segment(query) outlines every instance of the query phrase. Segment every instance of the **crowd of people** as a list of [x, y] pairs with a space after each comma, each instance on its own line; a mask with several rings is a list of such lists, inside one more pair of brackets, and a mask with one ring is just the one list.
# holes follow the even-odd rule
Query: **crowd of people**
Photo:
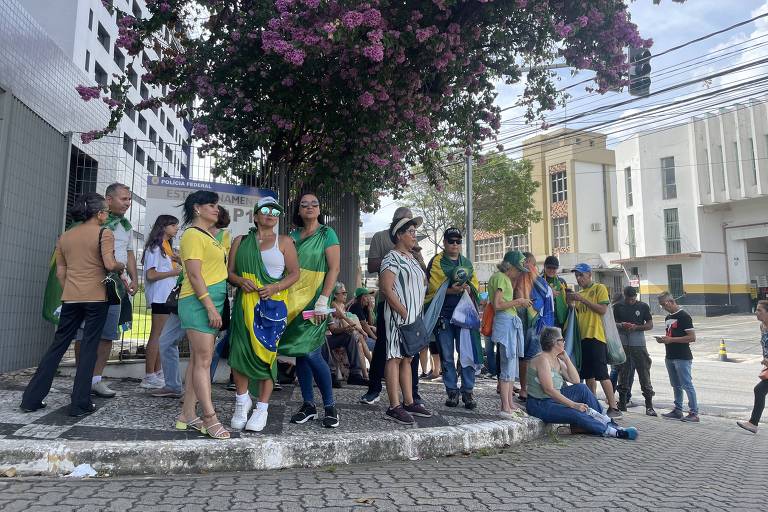
[[[313, 388], [318, 387], [323, 406], [322, 425], [332, 429], [341, 423], [333, 392], [346, 372], [346, 384], [368, 386], [360, 402], [371, 406], [379, 401], [385, 380], [388, 402], [384, 418], [407, 426], [433, 414], [419, 393], [419, 379], [443, 378], [447, 407], [477, 408], [474, 386], [479, 374], [496, 378], [501, 417], [511, 418], [529, 414], [547, 422], [571, 424], [571, 431], [627, 439], [637, 438], [637, 429], [617, 425], [632, 402], [631, 389], [637, 372], [647, 415], [656, 416], [645, 332], [654, 327], [649, 306], [637, 299], [636, 289], [627, 286], [621, 299], [612, 304], [606, 286], [593, 281], [592, 267], [581, 262], [572, 269], [580, 291], [573, 291], [558, 274], [560, 265], [555, 255], [546, 258], [540, 274], [533, 254], [510, 250], [502, 258], [482, 293], [472, 262], [461, 254], [462, 231], [452, 227], [443, 232], [443, 250], [426, 264], [416, 237], [422, 221], [407, 208], [396, 209], [390, 227], [374, 235], [367, 263], [368, 271], [379, 275], [379, 294], [358, 286], [352, 299], [340, 281], [340, 245], [335, 231], [325, 224], [318, 197], [308, 191], [293, 201], [290, 218], [295, 230], [280, 236], [275, 228], [286, 211], [274, 197], [262, 197], [255, 207], [253, 228], [233, 240], [227, 229], [229, 217], [215, 192], [200, 190], [188, 195], [183, 204], [183, 220], [171, 215], [159, 215], [147, 236], [142, 258], [147, 304], [153, 323], [146, 346], [146, 375], [141, 383], [154, 397], [183, 398], [175, 429], [194, 429], [215, 439], [229, 439], [231, 430], [263, 431], [267, 423], [270, 399], [278, 382], [278, 356], [292, 359], [303, 402], [289, 420], [299, 425], [320, 418]], [[25, 391], [20, 408], [28, 412], [43, 408], [57, 367], [72, 340], [77, 339], [77, 371], [71, 397], [70, 415], [79, 417], [96, 411], [90, 394], [108, 398], [116, 395], [100, 377], [112, 345], [131, 310], [129, 297], [138, 291], [137, 260], [129, 245], [132, 227], [124, 215], [131, 203], [129, 187], [115, 182], [104, 195], [85, 193], [69, 210], [74, 222], [56, 244], [56, 277], [62, 288], [59, 324], [53, 340]], [[665, 363], [674, 395], [674, 408], [663, 417], [698, 423], [698, 406], [691, 376], [692, 356], [690, 345], [696, 338], [691, 318], [666, 291], [657, 300], [666, 313], [665, 335], [655, 337], [666, 349]], [[235, 405], [228, 429], [217, 416], [210, 388], [218, 359], [224, 355], [229, 361]], [[751, 419], [737, 424], [755, 433], [768, 390], [763, 379], [755, 389], [755, 407]], [[609, 371], [609, 339], [614, 322], [625, 357]], [[761, 300], [756, 309], [763, 330], [764, 364], [768, 369], [768, 302]], [[183, 386], [179, 363], [179, 341], [187, 336], [190, 354]], [[109, 275], [124, 274], [124, 289], [115, 301], [108, 292]], [[598, 381], [609, 405], [604, 410], [596, 397]], [[171, 243], [183, 223], [184, 230], [177, 253]], [[344, 369], [335, 354], [341, 348], [349, 367]], [[684, 415], [683, 392], [688, 396], [688, 413]], [[236, 291], [230, 309], [228, 286]]]

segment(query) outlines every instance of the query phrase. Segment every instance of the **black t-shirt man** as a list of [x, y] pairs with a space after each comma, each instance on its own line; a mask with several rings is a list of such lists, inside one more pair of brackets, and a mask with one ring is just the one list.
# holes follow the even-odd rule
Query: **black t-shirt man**
[[[634, 304], [629, 304], [623, 301], [613, 305], [613, 312], [615, 321], [617, 325], [625, 322], [637, 325], [643, 325], [647, 322], [652, 321], [652, 316], [648, 305], [640, 301], [635, 301]], [[619, 330], [623, 345], [631, 346], [646, 346], [644, 331], [631, 331]]]
[[[678, 311], [665, 317], [666, 337], [683, 337], [687, 335], [687, 331], [694, 328], [691, 316], [686, 311], [679, 309]], [[666, 343], [666, 359], [675, 359], [692, 360], [693, 356], [690, 348], [690, 344], [686, 343]]]

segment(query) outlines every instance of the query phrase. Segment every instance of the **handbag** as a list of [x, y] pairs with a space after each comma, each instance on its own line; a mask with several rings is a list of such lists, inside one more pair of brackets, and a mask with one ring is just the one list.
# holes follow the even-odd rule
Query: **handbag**
[[398, 328], [401, 335], [402, 352], [405, 357], [411, 357], [416, 355], [429, 344], [429, 333], [424, 323], [422, 315], [419, 315], [415, 321], [409, 324], [399, 326]]
[[[105, 285], [107, 301], [108, 305], [120, 305], [126, 293], [125, 286], [119, 273], [114, 271], [107, 271], [106, 277], [101, 281]], [[101, 228], [99, 235], [98, 246], [100, 256], [102, 253], [102, 237], [103, 233], [106, 228]]]
[[493, 323], [495, 314], [495, 310], [489, 301], [485, 306], [482, 316], [480, 329], [480, 333], [484, 336], [491, 336], [492, 334]]
[[602, 321], [606, 338], [607, 348], [607, 362], [611, 365], [619, 365], [626, 362], [626, 357], [611, 309], [609, 309], [602, 317]]
[[768, 380], [768, 367], [766, 367], [760, 372], [759, 377], [762, 380]]

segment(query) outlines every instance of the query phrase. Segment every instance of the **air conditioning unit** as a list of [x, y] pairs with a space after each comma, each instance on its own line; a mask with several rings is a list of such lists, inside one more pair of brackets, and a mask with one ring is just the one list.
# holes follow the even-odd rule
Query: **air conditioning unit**
[[592, 223], [591, 226], [591, 231], [595, 232], [600, 231], [602, 230], [602, 226], [601, 223]]

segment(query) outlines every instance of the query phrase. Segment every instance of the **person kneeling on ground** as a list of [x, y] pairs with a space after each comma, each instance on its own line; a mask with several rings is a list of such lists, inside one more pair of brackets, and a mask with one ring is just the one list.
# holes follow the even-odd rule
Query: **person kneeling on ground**
[[[579, 374], [565, 351], [563, 335], [558, 327], [545, 327], [542, 331], [540, 337], [542, 352], [531, 360], [528, 369], [528, 391], [527, 410], [529, 414], [549, 423], [569, 423], [573, 433], [585, 433], [625, 439], [635, 439], [639, 432], [633, 427], [621, 428], [607, 416], [603, 414], [602, 409], [597, 399], [585, 384], [580, 383]], [[575, 384], [564, 387], [565, 381]]]

